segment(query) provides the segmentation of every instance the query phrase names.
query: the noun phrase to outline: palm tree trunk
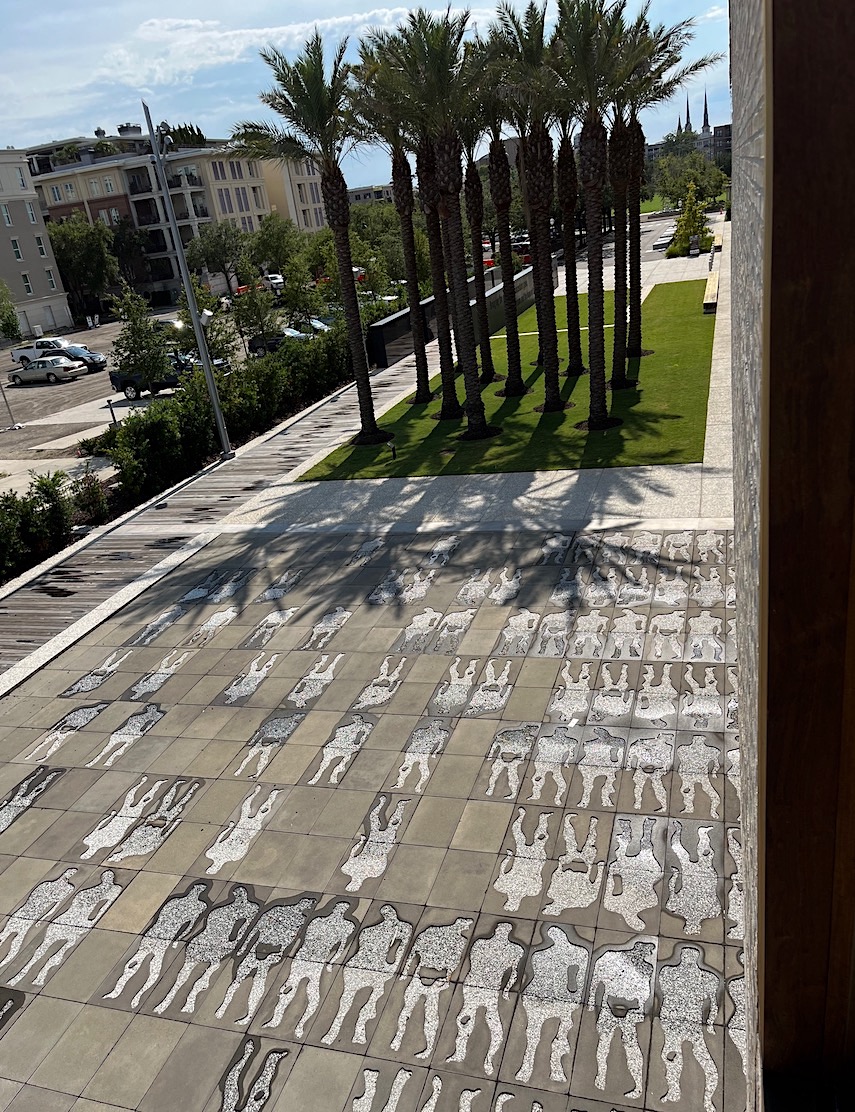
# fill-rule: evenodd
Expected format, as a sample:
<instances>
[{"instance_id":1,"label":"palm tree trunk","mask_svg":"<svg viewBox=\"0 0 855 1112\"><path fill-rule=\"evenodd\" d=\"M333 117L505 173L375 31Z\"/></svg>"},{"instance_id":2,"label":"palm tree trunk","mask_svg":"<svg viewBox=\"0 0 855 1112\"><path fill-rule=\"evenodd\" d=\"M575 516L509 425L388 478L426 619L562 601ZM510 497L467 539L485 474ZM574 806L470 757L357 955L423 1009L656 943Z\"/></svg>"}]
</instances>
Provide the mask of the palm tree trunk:
<instances>
[{"instance_id":1,"label":"palm tree trunk","mask_svg":"<svg viewBox=\"0 0 855 1112\"><path fill-rule=\"evenodd\" d=\"M473 266L476 306L479 334L479 344L481 355L481 385L488 385L499 377L495 374L492 356L489 323L486 302L486 291L483 258L483 191L480 176L474 162L469 162L466 172L464 190L467 218L470 230L470 238Z\"/></svg>"},{"instance_id":2,"label":"palm tree trunk","mask_svg":"<svg viewBox=\"0 0 855 1112\"><path fill-rule=\"evenodd\" d=\"M532 271L533 294L536 316L538 323L538 349L536 358L531 366L542 366L542 354L540 334L542 287L539 281L539 256L536 248L537 230L536 223L529 203L525 157L525 144L521 134L517 142L516 165L521 195L523 210L529 234L530 252Z\"/></svg>"},{"instance_id":3,"label":"palm tree trunk","mask_svg":"<svg viewBox=\"0 0 855 1112\"><path fill-rule=\"evenodd\" d=\"M540 292L537 307L538 324L539 356L543 366L545 394L543 412L553 412L565 408L560 393L558 347L552 269L549 216L554 190L552 139L542 122L536 121L531 127L523 143L526 172L526 187L534 239L532 243L535 281Z\"/></svg>"},{"instance_id":4,"label":"palm tree trunk","mask_svg":"<svg viewBox=\"0 0 855 1112\"><path fill-rule=\"evenodd\" d=\"M630 174L627 197L629 225L628 237L629 247L629 320L627 346L627 356L632 359L639 358L644 354L642 347L641 255L641 226L640 213L642 177L644 169L644 134L638 119L632 119L629 124L632 155L632 169Z\"/></svg>"},{"instance_id":5,"label":"palm tree trunk","mask_svg":"<svg viewBox=\"0 0 855 1112\"><path fill-rule=\"evenodd\" d=\"M510 216L511 192L510 170L504 143L499 139L494 139L490 144L489 161L490 189L497 216L499 248L502 276L508 371L506 382L501 392L504 396L517 397L526 394L526 387L522 377L511 240Z\"/></svg>"},{"instance_id":6,"label":"palm tree trunk","mask_svg":"<svg viewBox=\"0 0 855 1112\"><path fill-rule=\"evenodd\" d=\"M417 170L420 198L425 216L430 259L432 289L434 298L436 327L440 361L441 395L440 421L457 420L463 415L463 409L457 396L449 311L449 299L447 293L441 223L437 209L438 197L433 166L433 153L429 144L421 143L417 151Z\"/></svg>"},{"instance_id":7,"label":"palm tree trunk","mask_svg":"<svg viewBox=\"0 0 855 1112\"><path fill-rule=\"evenodd\" d=\"M614 310L614 336L612 370L610 383L612 390L627 389L631 384L626 376L627 334L627 228L626 224L627 212L626 194L615 193L614 201L615 221L614 249L615 269Z\"/></svg>"},{"instance_id":8,"label":"palm tree trunk","mask_svg":"<svg viewBox=\"0 0 855 1112\"><path fill-rule=\"evenodd\" d=\"M566 375L573 376L584 374L586 369L582 358L576 265L576 242L575 227L578 196L578 181L572 142L569 134L565 134L560 141L557 160L556 175L558 200L562 210L568 340L568 364Z\"/></svg>"},{"instance_id":9,"label":"palm tree trunk","mask_svg":"<svg viewBox=\"0 0 855 1112\"><path fill-rule=\"evenodd\" d=\"M426 350L425 323L421 305L412 214L414 203L410 165L402 149L395 147L392 157L392 172L393 194L401 228L403 256L407 288L411 330L413 337L416 372L416 392L413 404L426 404L432 400Z\"/></svg>"},{"instance_id":10,"label":"palm tree trunk","mask_svg":"<svg viewBox=\"0 0 855 1112\"><path fill-rule=\"evenodd\" d=\"M349 346L357 391L361 429L354 439L353 444L376 444L389 440L392 434L379 429L376 422L364 338L354 277L349 234L350 214L346 183L340 168L336 165L333 170L327 170L322 174L321 185L327 219L333 234Z\"/></svg>"}]
</instances>

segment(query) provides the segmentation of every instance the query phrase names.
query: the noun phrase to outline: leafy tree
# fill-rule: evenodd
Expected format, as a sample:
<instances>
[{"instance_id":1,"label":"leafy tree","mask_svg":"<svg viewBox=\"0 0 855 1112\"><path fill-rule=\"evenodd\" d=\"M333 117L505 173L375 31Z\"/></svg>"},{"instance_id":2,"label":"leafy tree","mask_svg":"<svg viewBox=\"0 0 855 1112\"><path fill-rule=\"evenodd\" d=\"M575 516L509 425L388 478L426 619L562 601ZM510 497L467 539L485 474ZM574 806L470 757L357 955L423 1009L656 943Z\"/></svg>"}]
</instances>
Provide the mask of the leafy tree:
<instances>
[{"instance_id":1,"label":"leafy tree","mask_svg":"<svg viewBox=\"0 0 855 1112\"><path fill-rule=\"evenodd\" d=\"M299 230L293 222L274 212L264 217L252 238L249 248L249 254L252 261L259 270L267 269L273 273L284 273L286 266L304 251L307 235Z\"/></svg>"},{"instance_id":2,"label":"leafy tree","mask_svg":"<svg viewBox=\"0 0 855 1112\"><path fill-rule=\"evenodd\" d=\"M176 149L187 148L200 148L205 146L207 141L203 132L196 125L185 123L175 126L169 126L168 132Z\"/></svg>"},{"instance_id":3,"label":"leafy tree","mask_svg":"<svg viewBox=\"0 0 855 1112\"><path fill-rule=\"evenodd\" d=\"M65 287L68 292L77 315L83 315L91 302L98 302L105 294L108 287L114 284L118 276L118 263L111 250L115 234L100 221L90 225L84 213L77 211L61 222L51 222L47 225L54 253Z\"/></svg>"},{"instance_id":4,"label":"leafy tree","mask_svg":"<svg viewBox=\"0 0 855 1112\"><path fill-rule=\"evenodd\" d=\"M666 252L668 257L686 256L689 250L691 238L697 235L701 252L709 247L708 229L703 206L697 197L694 183L690 182L683 203L682 211L678 219L674 239Z\"/></svg>"},{"instance_id":5,"label":"leafy tree","mask_svg":"<svg viewBox=\"0 0 855 1112\"><path fill-rule=\"evenodd\" d=\"M102 139L95 143L94 151L96 156L103 157L115 155L119 153L119 148L112 142L106 139Z\"/></svg>"},{"instance_id":6,"label":"leafy tree","mask_svg":"<svg viewBox=\"0 0 855 1112\"><path fill-rule=\"evenodd\" d=\"M161 330L156 328L148 313L147 301L129 286L127 282L121 281L121 293L113 299L113 307L124 325L113 345L112 359L120 373L130 375L140 375L144 386L163 379L174 370L168 356L167 338Z\"/></svg>"},{"instance_id":7,"label":"leafy tree","mask_svg":"<svg viewBox=\"0 0 855 1112\"><path fill-rule=\"evenodd\" d=\"M19 321L10 290L6 283L0 280L0 335L13 342L20 342L22 335Z\"/></svg>"},{"instance_id":8,"label":"leafy tree","mask_svg":"<svg viewBox=\"0 0 855 1112\"><path fill-rule=\"evenodd\" d=\"M275 295L262 287L254 266L249 257L245 256L238 262L238 274L241 284L249 288L234 298L232 306L232 317L236 328L244 340L259 335L267 338L279 332Z\"/></svg>"},{"instance_id":9,"label":"leafy tree","mask_svg":"<svg viewBox=\"0 0 855 1112\"><path fill-rule=\"evenodd\" d=\"M150 273L146 251L150 241L149 233L144 229L137 228L128 217L123 217L114 230L112 248L122 278L131 286L135 286L147 280Z\"/></svg>"},{"instance_id":10,"label":"leafy tree","mask_svg":"<svg viewBox=\"0 0 855 1112\"><path fill-rule=\"evenodd\" d=\"M220 311L220 298L200 282L196 275L191 275L191 285L198 312L208 310L215 314L205 331L208 350L212 359L230 359L235 345L235 337L233 327L226 317ZM179 297L179 318L186 326L181 331L177 346L182 351L187 354L197 353L195 338L185 290L182 288Z\"/></svg>"},{"instance_id":11,"label":"leafy tree","mask_svg":"<svg viewBox=\"0 0 855 1112\"><path fill-rule=\"evenodd\" d=\"M716 164L708 160L697 150L684 155L668 154L657 160L655 169L657 190L670 203L678 206L683 204L690 184L694 186L696 198L702 203L717 198L724 186L725 176Z\"/></svg>"},{"instance_id":12,"label":"leafy tree","mask_svg":"<svg viewBox=\"0 0 855 1112\"><path fill-rule=\"evenodd\" d=\"M233 292L232 279L236 278L238 262L246 252L248 246L249 234L244 232L228 221L204 224L200 229L199 235L189 242L186 253L189 266L195 270L207 269L209 272L221 274L225 277L229 293Z\"/></svg>"},{"instance_id":13,"label":"leafy tree","mask_svg":"<svg viewBox=\"0 0 855 1112\"><path fill-rule=\"evenodd\" d=\"M681 157L697 152L696 141L699 137L697 132L687 129L680 132L671 132L665 135L662 141L662 155L674 155Z\"/></svg>"},{"instance_id":14,"label":"leafy tree","mask_svg":"<svg viewBox=\"0 0 855 1112\"><path fill-rule=\"evenodd\" d=\"M55 161L62 164L70 164L80 161L80 151L78 147L73 144L67 144L59 150L55 156Z\"/></svg>"}]
</instances>

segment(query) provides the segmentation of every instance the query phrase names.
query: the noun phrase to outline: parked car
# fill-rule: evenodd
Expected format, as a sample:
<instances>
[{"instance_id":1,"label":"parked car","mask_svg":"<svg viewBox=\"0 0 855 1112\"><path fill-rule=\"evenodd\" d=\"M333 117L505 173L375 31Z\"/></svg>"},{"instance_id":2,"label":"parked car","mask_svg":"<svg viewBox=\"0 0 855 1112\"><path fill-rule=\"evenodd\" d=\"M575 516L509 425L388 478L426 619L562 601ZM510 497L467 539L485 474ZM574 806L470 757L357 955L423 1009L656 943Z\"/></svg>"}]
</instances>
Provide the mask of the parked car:
<instances>
[{"instance_id":1,"label":"parked car","mask_svg":"<svg viewBox=\"0 0 855 1112\"><path fill-rule=\"evenodd\" d=\"M274 292L278 292L282 290L285 284L283 276L277 273L266 274L262 279L262 282L264 286Z\"/></svg>"},{"instance_id":2,"label":"parked car","mask_svg":"<svg viewBox=\"0 0 855 1112\"><path fill-rule=\"evenodd\" d=\"M292 327L304 335L314 335L331 331L330 326L319 318L312 317L298 320L292 320Z\"/></svg>"},{"instance_id":3,"label":"parked car","mask_svg":"<svg viewBox=\"0 0 855 1112\"><path fill-rule=\"evenodd\" d=\"M176 352L169 352L168 356L174 370L160 379L148 384L144 384L142 375L138 373L130 373L122 372L117 369L110 370L109 376L112 387L115 391L123 393L128 400L136 400L147 390L154 396L164 389L173 388L178 384L181 374L192 368L192 360L188 357Z\"/></svg>"},{"instance_id":4,"label":"parked car","mask_svg":"<svg viewBox=\"0 0 855 1112\"><path fill-rule=\"evenodd\" d=\"M268 336L257 335L251 338L247 344L250 354L258 356L277 351L285 340L289 339L302 341L309 340L314 336L314 332L304 332L289 327L283 329L279 334Z\"/></svg>"},{"instance_id":5,"label":"parked car","mask_svg":"<svg viewBox=\"0 0 855 1112\"><path fill-rule=\"evenodd\" d=\"M65 353L70 359L84 363L88 372L93 373L105 369L108 361L106 356L101 353L91 351L87 346L75 344L69 346L65 349Z\"/></svg>"},{"instance_id":6,"label":"parked car","mask_svg":"<svg viewBox=\"0 0 855 1112\"><path fill-rule=\"evenodd\" d=\"M30 382L44 381L53 384L63 381L71 381L87 373L87 368L84 363L70 359L63 355L54 355L27 361L9 375L10 382L17 386Z\"/></svg>"},{"instance_id":7,"label":"parked car","mask_svg":"<svg viewBox=\"0 0 855 1112\"><path fill-rule=\"evenodd\" d=\"M169 333L172 337L182 332L186 327L183 321L176 319L158 319L153 322L155 327Z\"/></svg>"},{"instance_id":8,"label":"parked car","mask_svg":"<svg viewBox=\"0 0 855 1112\"><path fill-rule=\"evenodd\" d=\"M20 347L13 347L10 354L13 361L17 362L24 366L33 360L49 355L63 355L70 342L60 337L43 337L34 340L28 344Z\"/></svg>"}]
</instances>

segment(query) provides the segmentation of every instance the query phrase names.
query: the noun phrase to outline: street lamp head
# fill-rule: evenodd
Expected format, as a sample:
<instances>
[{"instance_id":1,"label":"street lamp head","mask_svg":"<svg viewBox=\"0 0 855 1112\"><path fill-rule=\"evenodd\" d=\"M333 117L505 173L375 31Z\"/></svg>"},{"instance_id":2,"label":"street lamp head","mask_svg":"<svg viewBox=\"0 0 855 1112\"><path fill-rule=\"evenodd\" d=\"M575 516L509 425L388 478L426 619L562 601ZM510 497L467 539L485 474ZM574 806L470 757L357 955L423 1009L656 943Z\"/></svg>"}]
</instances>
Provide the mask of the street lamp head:
<instances>
[{"instance_id":1,"label":"street lamp head","mask_svg":"<svg viewBox=\"0 0 855 1112\"><path fill-rule=\"evenodd\" d=\"M200 320L203 327L207 327L213 319L214 315L212 311L208 309L204 309L200 314Z\"/></svg>"}]
</instances>

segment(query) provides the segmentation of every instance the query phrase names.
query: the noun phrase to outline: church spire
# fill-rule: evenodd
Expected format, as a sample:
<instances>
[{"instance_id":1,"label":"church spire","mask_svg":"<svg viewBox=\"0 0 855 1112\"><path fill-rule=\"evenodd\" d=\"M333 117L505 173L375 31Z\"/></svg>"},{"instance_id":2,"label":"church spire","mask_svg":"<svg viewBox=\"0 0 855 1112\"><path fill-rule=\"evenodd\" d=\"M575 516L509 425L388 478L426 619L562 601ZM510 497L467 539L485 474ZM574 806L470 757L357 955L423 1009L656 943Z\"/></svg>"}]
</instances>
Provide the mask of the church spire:
<instances>
[{"instance_id":1,"label":"church spire","mask_svg":"<svg viewBox=\"0 0 855 1112\"><path fill-rule=\"evenodd\" d=\"M686 122L686 126L685 130L690 131L692 130L690 114L689 99L687 94L687 103Z\"/></svg>"},{"instance_id":2,"label":"church spire","mask_svg":"<svg viewBox=\"0 0 855 1112\"><path fill-rule=\"evenodd\" d=\"M681 118L678 114L678 122L676 132L678 135L682 134L683 129L682 126Z\"/></svg>"},{"instance_id":3,"label":"church spire","mask_svg":"<svg viewBox=\"0 0 855 1112\"><path fill-rule=\"evenodd\" d=\"M710 130L708 111L708 107L707 94L705 89L704 104L703 131L704 134L708 134Z\"/></svg>"}]
</instances>

